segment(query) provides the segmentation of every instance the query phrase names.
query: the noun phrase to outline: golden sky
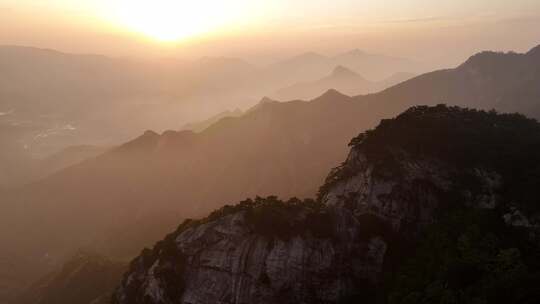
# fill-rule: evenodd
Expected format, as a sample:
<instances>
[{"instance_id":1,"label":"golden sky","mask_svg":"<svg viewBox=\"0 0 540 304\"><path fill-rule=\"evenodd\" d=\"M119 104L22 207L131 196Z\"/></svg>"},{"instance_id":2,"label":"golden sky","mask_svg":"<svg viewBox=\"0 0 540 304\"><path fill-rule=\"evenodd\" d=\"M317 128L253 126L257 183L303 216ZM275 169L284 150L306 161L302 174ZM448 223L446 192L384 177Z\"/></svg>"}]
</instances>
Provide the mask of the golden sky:
<instances>
[{"instance_id":1,"label":"golden sky","mask_svg":"<svg viewBox=\"0 0 540 304\"><path fill-rule=\"evenodd\" d=\"M191 1L151 0L0 0L0 44L27 45L59 49L70 52L99 53L122 56L161 55L178 54L187 56L224 55L273 57L303 51L336 52L351 48L359 48L391 54L417 57L432 56L434 60L454 45L463 46L456 52L467 53L483 48L523 50L540 42L540 0L385 0L229 0L225 1L205 0Z\"/></svg>"}]
</instances>

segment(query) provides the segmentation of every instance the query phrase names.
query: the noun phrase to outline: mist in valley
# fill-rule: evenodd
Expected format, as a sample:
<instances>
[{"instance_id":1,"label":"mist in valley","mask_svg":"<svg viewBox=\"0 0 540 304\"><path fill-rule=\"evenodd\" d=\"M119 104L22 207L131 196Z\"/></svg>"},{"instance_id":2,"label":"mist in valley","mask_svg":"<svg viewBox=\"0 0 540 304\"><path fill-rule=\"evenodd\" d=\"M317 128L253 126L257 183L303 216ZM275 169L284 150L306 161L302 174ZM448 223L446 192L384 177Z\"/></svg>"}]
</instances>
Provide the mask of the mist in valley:
<instances>
[{"instance_id":1,"label":"mist in valley","mask_svg":"<svg viewBox=\"0 0 540 304\"><path fill-rule=\"evenodd\" d=\"M227 5L177 6L172 2L157 4L89 1L55 1L48 5L26 0L8 2L0 10L7 26L0 29L0 295L0 304L258 303L432 303L449 299L464 303L494 299L495 289L504 290L506 303L535 303L539 269L537 265L540 210L533 199L537 190L540 105L540 8L535 1L520 0L513 7L504 1L426 5L427 16L415 0L379 14L379 4L321 3L330 13L302 0L306 18L296 16L297 4L234 1ZM239 7L251 13L249 17L230 12ZM182 13L180 18L167 19L170 9Z\"/></svg>"}]
</instances>

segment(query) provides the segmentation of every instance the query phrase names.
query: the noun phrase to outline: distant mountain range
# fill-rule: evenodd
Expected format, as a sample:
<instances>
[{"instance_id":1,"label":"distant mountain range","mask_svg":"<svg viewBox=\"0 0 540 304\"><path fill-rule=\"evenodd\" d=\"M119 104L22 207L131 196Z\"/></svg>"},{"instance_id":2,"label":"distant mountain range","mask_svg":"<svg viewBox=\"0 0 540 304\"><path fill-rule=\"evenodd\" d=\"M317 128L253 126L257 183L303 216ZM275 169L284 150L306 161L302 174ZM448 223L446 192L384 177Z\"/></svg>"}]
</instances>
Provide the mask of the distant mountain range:
<instances>
[{"instance_id":1,"label":"distant mountain range","mask_svg":"<svg viewBox=\"0 0 540 304\"><path fill-rule=\"evenodd\" d=\"M251 94L260 95L259 88L250 89L255 80L253 75L261 75L258 69L240 60L225 58L205 58L191 62L175 60L138 61L100 56L67 54L54 51L23 47L2 46L0 50L0 64L2 71L0 78L0 112L11 114L0 117L3 121L34 126L38 130L30 137L21 139L31 150L42 155L50 154L70 145L92 144L107 145L127 140L148 127L156 129L178 128L187 121L210 116L207 109L224 110L240 102L250 103ZM70 130L58 130L52 134L45 131L71 125ZM40 141L33 138L42 133L47 136L39 137Z\"/></svg>"},{"instance_id":2,"label":"distant mountain range","mask_svg":"<svg viewBox=\"0 0 540 304\"><path fill-rule=\"evenodd\" d=\"M431 70L419 62L415 62L409 59L393 57L368 53L357 49L333 56L326 56L311 52L302 54L275 64L268 69L279 76L283 79L290 81L294 83L300 81L314 81L326 75L330 74L333 69L338 66L344 66L372 81L380 81L389 77L398 72L421 73Z\"/></svg>"},{"instance_id":3,"label":"distant mountain range","mask_svg":"<svg viewBox=\"0 0 540 304\"><path fill-rule=\"evenodd\" d=\"M445 103L484 109L494 109L504 112L519 112L534 118L540 118L540 89L538 85L540 81L540 45L523 54L513 53L484 52L474 55L461 65L454 69L442 70L424 74L378 93L356 98L357 100L366 103L376 115L383 115L387 113L397 114L405 108L415 104L428 104Z\"/></svg>"},{"instance_id":4,"label":"distant mountain range","mask_svg":"<svg viewBox=\"0 0 540 304\"><path fill-rule=\"evenodd\" d=\"M377 82L371 81L364 78L355 72L343 66L339 66L334 69L330 75L316 81L300 83L281 89L271 96L279 100L292 100L296 99L309 100L322 94L330 88L335 89L350 96L354 96L359 95L377 92L397 84L414 77L416 75L409 73L396 73L387 79Z\"/></svg>"},{"instance_id":5,"label":"distant mountain range","mask_svg":"<svg viewBox=\"0 0 540 304\"><path fill-rule=\"evenodd\" d=\"M11 114L11 120L33 124L43 131L63 125L70 125L74 128L68 133L76 135L64 139L53 147L42 147L39 142L25 138L25 144L42 154L49 154L69 145L94 144L110 144L129 139L146 128L161 130L178 128L189 121L200 120L212 115L214 111L225 111L229 109L250 107L261 96L266 96L281 88L327 75L338 65L346 66L368 77L372 76L372 70L379 69L387 71L389 75L398 72L415 72L417 65L403 59L367 54L357 51L334 57L302 55L267 67L256 67L240 59L207 57L192 61L165 59L151 61L116 58L94 55L67 54L51 50L14 46L0 46L0 114Z\"/></svg>"},{"instance_id":6,"label":"distant mountain range","mask_svg":"<svg viewBox=\"0 0 540 304\"><path fill-rule=\"evenodd\" d=\"M0 188L8 188L18 187L27 183L41 179L70 166L99 155L107 151L107 147L84 145L68 147L45 157L35 157L19 142L20 138L35 130L32 128L28 129L18 126L9 126L0 124L0 144L2 148L0 152Z\"/></svg>"},{"instance_id":7,"label":"distant mountain range","mask_svg":"<svg viewBox=\"0 0 540 304\"><path fill-rule=\"evenodd\" d=\"M184 130L190 130L194 132L200 132L204 130L224 118L229 117L238 117L242 115L243 111L239 109L235 109L237 110L231 111L228 110L217 114L205 120L189 123L184 125L181 129Z\"/></svg>"},{"instance_id":8,"label":"distant mountain range","mask_svg":"<svg viewBox=\"0 0 540 304\"><path fill-rule=\"evenodd\" d=\"M159 130L180 129L188 122L205 120L217 112L226 112L230 109L248 109L262 96L271 96L278 89L325 76L339 64L361 69L362 75L371 75L371 69L379 68L393 73L405 71L406 65L396 63L396 58L358 53L354 56L325 57L319 54L310 60L306 54L266 67L257 67L240 59L207 57L191 61L170 59L150 60L139 60L90 55L68 54L52 50L15 46L0 46L0 133L11 132L9 143L0 136L0 142L5 146L11 146L23 152L16 155L0 155L0 168L6 168L0 175L0 187L20 185L32 180L27 173L15 172L8 167L17 162L31 162L31 158L43 158L71 146L91 145L96 146L110 146L129 140L147 129ZM339 89L351 85L351 80L340 79L321 84L329 86L308 95L313 97L335 86ZM365 58L374 58L373 63ZM305 96L294 96L293 100Z\"/></svg>"},{"instance_id":9,"label":"distant mountain range","mask_svg":"<svg viewBox=\"0 0 540 304\"><path fill-rule=\"evenodd\" d=\"M240 303L353 303L365 301L369 303L407 303L411 297L430 304L433 299L480 299L484 302L537 303L539 298L537 261L540 255L540 207L536 201L539 178L540 123L517 114L505 114L438 105L412 107L395 118L382 120L378 127L360 134L351 140L349 154L343 164L332 170L320 188L317 199L283 201L273 196L245 200L218 209L202 219L186 220L150 249L145 248L130 264L121 281L118 275L126 266L95 255L77 254L57 270L32 285L15 304L78 303L82 304L181 303L213 303L235 299ZM446 288L432 288L446 283Z\"/></svg>"},{"instance_id":10,"label":"distant mountain range","mask_svg":"<svg viewBox=\"0 0 540 304\"><path fill-rule=\"evenodd\" d=\"M539 118L540 51L538 47L525 54L487 52L476 55L455 69L438 71L421 75L378 93L353 97L331 90L310 101L274 102L268 99L239 117L225 117L199 133L188 131L168 131L161 134L151 131L98 157L73 166L33 184L3 194L4 202L0 216L0 240L6 246L17 248L16 254L4 257L14 263L24 257L47 257L51 259L59 259L75 248L88 246L108 255L125 258L132 256L142 247L151 243L186 217L198 217L226 203L238 201L246 197L273 195L284 197L313 197L330 169L337 166L347 155L347 144L354 135L373 126L383 118L394 116L412 105L445 103L479 108L521 112Z\"/></svg>"}]
</instances>

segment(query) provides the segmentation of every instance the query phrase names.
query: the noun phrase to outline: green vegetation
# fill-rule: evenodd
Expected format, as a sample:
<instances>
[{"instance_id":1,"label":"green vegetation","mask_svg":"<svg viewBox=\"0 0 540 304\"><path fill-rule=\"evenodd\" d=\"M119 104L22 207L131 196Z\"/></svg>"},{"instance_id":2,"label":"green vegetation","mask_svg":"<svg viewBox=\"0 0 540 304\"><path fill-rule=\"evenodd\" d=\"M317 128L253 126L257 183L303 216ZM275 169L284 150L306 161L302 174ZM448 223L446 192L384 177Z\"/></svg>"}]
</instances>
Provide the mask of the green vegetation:
<instances>
[{"instance_id":1,"label":"green vegetation","mask_svg":"<svg viewBox=\"0 0 540 304\"><path fill-rule=\"evenodd\" d=\"M235 205L227 205L211 213L207 218L197 221L190 221L181 225L175 234L177 235L194 224L199 224L213 221L222 217L239 212L245 212L245 217L248 227L252 229L254 233L269 237L277 237L283 239L287 239L299 235L303 235L307 233L319 238L327 238L333 236L333 219L326 206L318 201L310 199L301 200L296 198L289 199L288 201L283 201L274 196L264 198L259 197L242 201Z\"/></svg>"},{"instance_id":2,"label":"green vegetation","mask_svg":"<svg viewBox=\"0 0 540 304\"><path fill-rule=\"evenodd\" d=\"M439 105L435 107L413 107L393 120L385 120L374 130L366 132L363 138L353 140L352 145L356 147L361 146L369 158L377 163L386 162L395 151L404 150L418 157L436 158L462 169L482 168L494 171L502 175L504 183L500 193L505 201L513 201L521 207L536 211L540 209L537 201L538 191L536 185L540 185L540 126L538 122L518 114L498 114L494 111L489 112Z\"/></svg>"},{"instance_id":3,"label":"green vegetation","mask_svg":"<svg viewBox=\"0 0 540 304\"><path fill-rule=\"evenodd\" d=\"M538 122L517 114L503 114L439 105L435 107L415 106L392 120L385 120L376 128L361 134L350 142L353 149L364 154L375 169L378 178L399 178L402 171L402 155L416 159L437 160L454 169L454 188L440 197L447 202L437 213L437 221L405 249L396 254L395 244L391 242L386 262L391 263L383 283L386 295L374 302L392 304L425 303L540 303L540 246L533 228L512 227L504 223L503 215L513 206L530 215L538 214L540 207L538 202L540 178L540 127ZM492 210L467 208L462 193L480 191L482 186L473 170L477 168L499 174L502 178L500 187L496 189L500 204ZM347 179L360 170L355 162L346 162L330 174L325 185L320 190L321 197L339 181ZM382 228L375 221L372 226Z\"/></svg>"},{"instance_id":4,"label":"green vegetation","mask_svg":"<svg viewBox=\"0 0 540 304\"><path fill-rule=\"evenodd\" d=\"M370 162L379 168L378 172L390 172L394 175L400 173L399 156L404 151L417 158L437 159L454 166L465 173L459 178L463 185L475 180L467 176L465 171L472 173L471 169L478 168L494 171L503 177L503 186L499 191L503 201L511 201L527 211L540 211L540 206L537 202L538 193L537 186L540 182L540 125L537 121L518 114L499 114L494 111L484 111L439 105L434 107L420 106L411 108L394 119L384 120L374 129L361 134L350 142L350 146L363 152ZM320 191L320 195L324 195L332 185L356 172L357 169L345 164L333 171Z\"/></svg>"},{"instance_id":5,"label":"green vegetation","mask_svg":"<svg viewBox=\"0 0 540 304\"><path fill-rule=\"evenodd\" d=\"M199 220L186 220L172 233L156 244L153 249L144 249L139 257L130 264L130 272L135 271L140 268L147 269L154 267L154 277L159 281L166 293L162 296L172 302L180 297L185 288L184 279L184 274L186 266L186 257L176 246L176 237L191 228L214 221L229 215L244 212L247 226L256 234L270 238L289 239L295 236L308 234L318 238L332 238L334 229L333 217L327 208L319 202L311 199L301 200L294 198L284 202L273 196L265 198L247 199L233 206L227 205L213 212L206 218ZM127 277L124 277L125 294L130 302L137 303L137 299L151 302L139 287L140 283L136 279L127 284ZM259 279L263 282L268 281L267 277L263 276ZM117 303L118 299L114 298L112 303Z\"/></svg>"},{"instance_id":6,"label":"green vegetation","mask_svg":"<svg viewBox=\"0 0 540 304\"><path fill-rule=\"evenodd\" d=\"M506 226L496 210L459 209L454 211L430 228L411 258L400 269L397 275L386 283L390 285L388 303L392 304L451 303L465 304L470 303L540 303L540 290L537 285L540 280L539 244L529 240L529 235L527 231Z\"/></svg>"}]
</instances>

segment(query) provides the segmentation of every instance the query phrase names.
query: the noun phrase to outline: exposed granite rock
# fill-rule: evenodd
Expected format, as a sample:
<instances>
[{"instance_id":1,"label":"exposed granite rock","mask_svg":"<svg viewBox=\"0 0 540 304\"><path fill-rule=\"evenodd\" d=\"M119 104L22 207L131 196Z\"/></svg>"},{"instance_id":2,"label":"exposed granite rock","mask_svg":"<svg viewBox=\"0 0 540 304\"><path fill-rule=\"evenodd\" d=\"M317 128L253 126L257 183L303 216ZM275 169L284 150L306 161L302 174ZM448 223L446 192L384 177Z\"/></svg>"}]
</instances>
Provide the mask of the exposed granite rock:
<instances>
[{"instance_id":1,"label":"exposed granite rock","mask_svg":"<svg viewBox=\"0 0 540 304\"><path fill-rule=\"evenodd\" d=\"M342 169L354 172L350 177L334 182L332 186L321 198L332 221L331 237L316 237L309 231L285 238L258 234L247 219L249 211L239 211L201 223L194 222L185 224L152 251L147 251L133 263L130 271L116 294L114 303L189 303L193 304L222 303L338 303L352 297L367 297L376 290L382 274L390 257L389 250L396 251L396 237L405 240L416 235L420 229L434 222L436 211L447 202L446 198L453 188L456 169L430 159L415 159L401 153L402 175L388 177L387 169L370 163L361 151L353 149ZM484 193L495 193L496 178L482 170L474 170L485 189ZM478 203L483 200L495 201L483 193L472 196ZM306 216L305 212L298 212L295 222Z\"/></svg>"},{"instance_id":2,"label":"exposed granite rock","mask_svg":"<svg viewBox=\"0 0 540 304\"><path fill-rule=\"evenodd\" d=\"M371 214L381 218L390 223L396 231L409 228L409 224L416 226L430 224L433 220L435 210L441 202L441 193L450 190L452 183L448 167L430 160L414 160L410 157L401 154L402 174L398 177L388 178L386 168L381 168L370 162L362 151L353 150L340 170L347 172L354 172L349 177L341 178L333 183L332 187L322 197L323 202L329 206L348 209L357 217L367 214Z\"/></svg>"},{"instance_id":3,"label":"exposed granite rock","mask_svg":"<svg viewBox=\"0 0 540 304\"><path fill-rule=\"evenodd\" d=\"M179 233L172 235L152 252L147 252L133 262L131 270L116 294L116 303L320 303L334 303L358 290L373 286L378 281L387 247L384 237L374 236L361 240L361 231L357 221L351 214L340 214L344 221L348 221L346 233L337 232L338 238L319 238L308 232L286 238L261 235L254 232L247 219L247 211L240 211L206 223L184 226ZM168 250L168 246L173 246L172 253ZM332 213L332 217L338 217L338 213Z\"/></svg>"},{"instance_id":4,"label":"exposed granite rock","mask_svg":"<svg viewBox=\"0 0 540 304\"><path fill-rule=\"evenodd\" d=\"M463 110L440 106L414 108L397 118L413 126L410 137L393 146L388 140L399 138L401 126L384 121L376 130L380 136L369 132L353 140L351 152L344 164L331 172L320 191L318 201L306 201L280 202L273 198L244 202L235 207L226 207L204 220L186 222L151 250L145 250L132 264L113 300L113 304L177 304L233 303L237 304L342 303L353 301L380 299L381 281L384 274L406 257L408 248L413 246L425 227L436 222L440 214L452 206L493 210L505 208L502 195L515 192L501 191L505 177L493 168L498 168L492 159L482 159L484 151L474 151L474 155L459 155L452 151L472 151L467 144L477 145L476 133L471 135L467 123L478 122L488 130L499 127L490 120L500 119L495 114ZM448 145L440 138L432 145L444 145L451 150L441 152L438 146L429 148L431 137L418 136L416 143L410 140L420 130L426 130L419 122L438 127L452 144ZM528 222L519 213L514 212L503 218L511 225L525 226ZM499 147L500 141L497 137L488 137L482 147L491 152L493 147ZM446 133L457 122L463 125L454 135ZM465 136L463 147L453 144ZM521 119L512 116L503 119ZM528 125L530 121L524 120L523 124Z\"/></svg>"}]
</instances>

